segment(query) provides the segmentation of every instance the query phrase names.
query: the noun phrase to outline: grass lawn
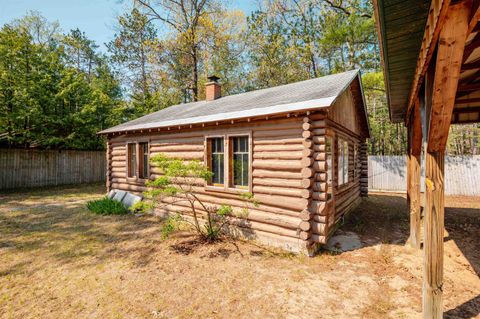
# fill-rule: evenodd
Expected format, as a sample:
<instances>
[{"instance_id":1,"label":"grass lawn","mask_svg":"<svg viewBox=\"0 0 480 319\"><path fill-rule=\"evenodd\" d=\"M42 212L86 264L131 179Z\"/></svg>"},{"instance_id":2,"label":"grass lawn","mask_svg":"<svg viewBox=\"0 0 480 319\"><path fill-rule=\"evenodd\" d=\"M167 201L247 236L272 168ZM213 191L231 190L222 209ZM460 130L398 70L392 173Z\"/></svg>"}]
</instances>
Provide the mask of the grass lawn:
<instances>
[{"instance_id":1,"label":"grass lawn","mask_svg":"<svg viewBox=\"0 0 480 319\"><path fill-rule=\"evenodd\" d=\"M297 256L267 248L252 242L230 240L212 244L200 244L192 234L181 232L166 240L161 239L161 222L155 216L96 216L85 209L86 200L100 197L106 192L102 185L91 185L44 189L0 195L0 318L286 318L420 318L422 273L421 254L404 246L408 233L408 217L404 197L400 195L370 195L341 229L358 232L364 244L364 248L339 254L323 253L313 258ZM445 277L444 290L445 318L467 318L480 316L480 198L447 198L445 252Z\"/></svg>"}]
</instances>

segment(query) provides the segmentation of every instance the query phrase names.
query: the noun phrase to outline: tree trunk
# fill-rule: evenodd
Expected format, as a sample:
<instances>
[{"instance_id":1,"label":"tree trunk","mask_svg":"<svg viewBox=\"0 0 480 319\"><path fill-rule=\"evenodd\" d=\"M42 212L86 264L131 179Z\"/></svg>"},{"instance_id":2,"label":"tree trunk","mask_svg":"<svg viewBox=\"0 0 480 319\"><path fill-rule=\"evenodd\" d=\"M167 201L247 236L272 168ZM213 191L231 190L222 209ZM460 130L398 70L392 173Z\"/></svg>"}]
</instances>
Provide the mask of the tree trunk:
<instances>
[{"instance_id":1,"label":"tree trunk","mask_svg":"<svg viewBox=\"0 0 480 319\"><path fill-rule=\"evenodd\" d=\"M195 43L192 47L192 58L193 62L192 69L192 75L193 81L192 85L193 101L198 101L198 51L196 46Z\"/></svg>"}]
</instances>

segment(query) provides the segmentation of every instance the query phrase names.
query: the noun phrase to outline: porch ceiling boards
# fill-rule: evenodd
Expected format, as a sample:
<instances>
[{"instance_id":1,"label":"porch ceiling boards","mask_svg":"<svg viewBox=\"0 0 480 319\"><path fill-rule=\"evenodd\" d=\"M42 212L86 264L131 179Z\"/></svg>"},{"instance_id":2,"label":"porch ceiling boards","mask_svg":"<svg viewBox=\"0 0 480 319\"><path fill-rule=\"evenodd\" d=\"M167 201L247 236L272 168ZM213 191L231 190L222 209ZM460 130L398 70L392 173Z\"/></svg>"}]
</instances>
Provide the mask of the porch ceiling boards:
<instances>
[{"instance_id":1,"label":"porch ceiling boards","mask_svg":"<svg viewBox=\"0 0 480 319\"><path fill-rule=\"evenodd\" d=\"M376 0L375 8L386 84L390 117L392 122L404 122L408 111L413 102L412 94L416 95L421 84L416 77L423 76L425 70L420 70L419 60L426 59L423 55L427 54L428 49L431 53L434 47L425 46L425 41L432 38L431 30L426 31L427 21L432 16L436 17L430 23L440 18L441 1L435 1L432 5L430 0ZM472 5L471 19L469 27L469 34L466 42L457 94L451 123L470 123L480 121L480 29L478 22L480 15L478 0L473 0Z\"/></svg>"},{"instance_id":2,"label":"porch ceiling boards","mask_svg":"<svg viewBox=\"0 0 480 319\"><path fill-rule=\"evenodd\" d=\"M463 123L480 122L480 29L478 23L477 9L473 14L470 27L472 31L468 37L465 45L463 60L454 109L453 110L452 123Z\"/></svg>"},{"instance_id":3,"label":"porch ceiling boards","mask_svg":"<svg viewBox=\"0 0 480 319\"><path fill-rule=\"evenodd\" d=\"M374 7L377 20L377 27L379 35L388 101L391 122L404 122L406 113L408 101L419 55L430 5L430 0L375 0L376 4Z\"/></svg>"}]
</instances>

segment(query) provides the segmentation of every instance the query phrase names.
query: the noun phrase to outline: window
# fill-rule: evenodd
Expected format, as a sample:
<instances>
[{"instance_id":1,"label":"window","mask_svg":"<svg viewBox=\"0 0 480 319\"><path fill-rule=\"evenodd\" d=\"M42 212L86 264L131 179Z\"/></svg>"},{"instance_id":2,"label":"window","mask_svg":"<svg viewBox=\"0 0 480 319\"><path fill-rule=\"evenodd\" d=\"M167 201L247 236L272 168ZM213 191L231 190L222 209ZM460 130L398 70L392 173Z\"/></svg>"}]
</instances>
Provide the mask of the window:
<instances>
[{"instance_id":1,"label":"window","mask_svg":"<svg viewBox=\"0 0 480 319\"><path fill-rule=\"evenodd\" d=\"M207 151L205 155L205 162L212 174L212 179L206 184L217 187L215 190L222 188L226 191L232 191L250 189L251 185L250 167L251 161L251 152L250 133L236 134L230 134L226 133L222 136L214 136L206 138L206 147Z\"/></svg>"},{"instance_id":2,"label":"window","mask_svg":"<svg viewBox=\"0 0 480 319\"><path fill-rule=\"evenodd\" d=\"M224 137L216 137L214 138L210 138L207 140L208 144L208 149L209 154L208 155L209 161L208 165L212 173L213 173L211 183L216 186L224 185Z\"/></svg>"},{"instance_id":3,"label":"window","mask_svg":"<svg viewBox=\"0 0 480 319\"><path fill-rule=\"evenodd\" d=\"M358 152L358 144L354 144L353 162L354 163L353 167L353 171L354 181L358 174L357 170Z\"/></svg>"},{"instance_id":4,"label":"window","mask_svg":"<svg viewBox=\"0 0 480 319\"><path fill-rule=\"evenodd\" d=\"M333 145L333 140L331 136L327 136L326 139L325 151L326 151L327 173L327 198L328 200L332 198L333 194L333 175L334 171L333 166L333 149L332 151Z\"/></svg>"},{"instance_id":5,"label":"window","mask_svg":"<svg viewBox=\"0 0 480 319\"><path fill-rule=\"evenodd\" d=\"M231 158L229 159L229 163L230 171L232 175L231 180L232 184L230 185L234 187L244 188L248 187L249 183L249 145L248 136L236 136L230 138L231 154Z\"/></svg>"},{"instance_id":6,"label":"window","mask_svg":"<svg viewBox=\"0 0 480 319\"><path fill-rule=\"evenodd\" d=\"M138 143L127 143L127 176L130 178L136 178L145 179L149 178L149 142L142 142Z\"/></svg>"},{"instance_id":7,"label":"window","mask_svg":"<svg viewBox=\"0 0 480 319\"><path fill-rule=\"evenodd\" d=\"M149 176L149 155L148 142L141 142L143 143L139 143L139 153L141 157L140 156L139 171L139 177L142 178L148 178Z\"/></svg>"},{"instance_id":8,"label":"window","mask_svg":"<svg viewBox=\"0 0 480 319\"><path fill-rule=\"evenodd\" d=\"M127 146L127 158L128 164L127 162L128 168L127 167L128 173L128 177L136 177L137 175L136 168L136 161L137 163L136 154L136 144L134 143L128 143Z\"/></svg>"},{"instance_id":9,"label":"window","mask_svg":"<svg viewBox=\"0 0 480 319\"><path fill-rule=\"evenodd\" d=\"M344 140L340 139L338 141L338 185L342 185L346 183L348 183L348 161L349 163L348 156L348 142Z\"/></svg>"}]
</instances>

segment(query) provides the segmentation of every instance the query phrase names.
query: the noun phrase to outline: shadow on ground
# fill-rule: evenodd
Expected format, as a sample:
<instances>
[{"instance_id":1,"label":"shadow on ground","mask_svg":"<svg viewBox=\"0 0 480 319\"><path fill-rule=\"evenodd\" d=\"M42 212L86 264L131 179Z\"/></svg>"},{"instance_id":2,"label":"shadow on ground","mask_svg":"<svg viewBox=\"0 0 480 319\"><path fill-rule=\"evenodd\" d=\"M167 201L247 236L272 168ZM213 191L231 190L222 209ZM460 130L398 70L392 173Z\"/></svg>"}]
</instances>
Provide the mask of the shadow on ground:
<instances>
[{"instance_id":1,"label":"shadow on ground","mask_svg":"<svg viewBox=\"0 0 480 319\"><path fill-rule=\"evenodd\" d=\"M375 246L381 244L388 244L405 245L409 235L409 217L405 196L388 194L389 195L375 194L365 199L359 206L347 219L341 229L347 231L352 231L359 234L364 246ZM472 267L478 276L480 276L480 202L476 208L468 208L458 207L457 198L446 198L445 213L445 227L447 235L444 240L446 242L452 240ZM444 318L472 318L480 315L480 294L474 298L446 312Z\"/></svg>"}]
</instances>

